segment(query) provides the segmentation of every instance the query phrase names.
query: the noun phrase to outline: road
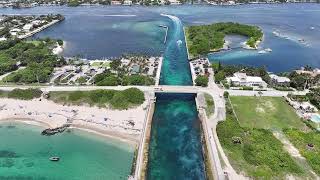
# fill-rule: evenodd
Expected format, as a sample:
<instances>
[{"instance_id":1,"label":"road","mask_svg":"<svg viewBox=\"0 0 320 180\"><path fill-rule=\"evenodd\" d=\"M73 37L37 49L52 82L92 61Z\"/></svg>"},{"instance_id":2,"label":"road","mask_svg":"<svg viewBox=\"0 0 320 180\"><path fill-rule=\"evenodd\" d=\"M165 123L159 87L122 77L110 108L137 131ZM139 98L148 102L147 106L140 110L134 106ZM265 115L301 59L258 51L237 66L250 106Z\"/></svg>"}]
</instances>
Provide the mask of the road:
<instances>
[{"instance_id":1,"label":"road","mask_svg":"<svg viewBox=\"0 0 320 180\"><path fill-rule=\"evenodd\" d=\"M196 93L203 92L211 94L214 97L219 97L223 95L224 90L220 88L216 85L212 85L209 87L187 86L171 86L167 85L151 86L38 86L18 85L13 86L0 86L0 90L10 91L16 88L26 89L27 88L39 88L43 91L49 92L52 91L85 91L102 89L119 90L124 90L133 87L140 89L140 90L145 92L168 93ZM255 96L253 95L259 96L258 91L236 90L227 90L230 95L239 96ZM262 92L261 96L286 96L289 92L283 91L271 90L269 91L260 91ZM299 92L291 92L296 94L304 95L308 92L303 91Z\"/></svg>"}]
</instances>

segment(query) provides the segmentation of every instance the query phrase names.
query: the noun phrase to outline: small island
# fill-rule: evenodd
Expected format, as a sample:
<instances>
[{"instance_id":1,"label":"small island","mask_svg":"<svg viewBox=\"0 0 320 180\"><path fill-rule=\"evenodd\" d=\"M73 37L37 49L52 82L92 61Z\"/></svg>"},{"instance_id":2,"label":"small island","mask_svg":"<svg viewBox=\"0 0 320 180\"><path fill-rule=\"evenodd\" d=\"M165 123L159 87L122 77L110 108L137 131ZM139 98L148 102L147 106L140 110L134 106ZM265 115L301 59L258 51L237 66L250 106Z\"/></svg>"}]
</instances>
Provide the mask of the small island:
<instances>
[{"instance_id":1,"label":"small island","mask_svg":"<svg viewBox=\"0 0 320 180\"><path fill-rule=\"evenodd\" d=\"M253 49L257 49L258 44L262 41L263 33L259 27L255 26L248 25L230 22L225 23L219 23L208 25L194 26L186 27L185 30L187 46L190 60L191 59L197 56L221 50L224 47L225 43L224 39L226 35L240 35L248 37L248 39L245 44L245 48Z\"/></svg>"}]
</instances>

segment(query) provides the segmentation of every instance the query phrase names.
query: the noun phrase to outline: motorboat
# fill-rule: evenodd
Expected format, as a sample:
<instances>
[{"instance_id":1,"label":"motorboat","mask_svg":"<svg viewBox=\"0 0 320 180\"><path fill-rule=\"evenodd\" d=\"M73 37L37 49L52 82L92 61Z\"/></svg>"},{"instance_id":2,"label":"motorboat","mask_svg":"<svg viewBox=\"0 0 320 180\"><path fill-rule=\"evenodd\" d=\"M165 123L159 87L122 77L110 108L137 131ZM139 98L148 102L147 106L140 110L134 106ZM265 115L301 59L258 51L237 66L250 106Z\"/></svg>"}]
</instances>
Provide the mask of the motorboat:
<instances>
[{"instance_id":1,"label":"motorboat","mask_svg":"<svg viewBox=\"0 0 320 180\"><path fill-rule=\"evenodd\" d=\"M59 161L61 159L58 157L50 157L49 160L52 161Z\"/></svg>"},{"instance_id":2,"label":"motorboat","mask_svg":"<svg viewBox=\"0 0 320 180\"><path fill-rule=\"evenodd\" d=\"M272 52L272 49L268 48L266 48L265 51L268 52Z\"/></svg>"}]
</instances>

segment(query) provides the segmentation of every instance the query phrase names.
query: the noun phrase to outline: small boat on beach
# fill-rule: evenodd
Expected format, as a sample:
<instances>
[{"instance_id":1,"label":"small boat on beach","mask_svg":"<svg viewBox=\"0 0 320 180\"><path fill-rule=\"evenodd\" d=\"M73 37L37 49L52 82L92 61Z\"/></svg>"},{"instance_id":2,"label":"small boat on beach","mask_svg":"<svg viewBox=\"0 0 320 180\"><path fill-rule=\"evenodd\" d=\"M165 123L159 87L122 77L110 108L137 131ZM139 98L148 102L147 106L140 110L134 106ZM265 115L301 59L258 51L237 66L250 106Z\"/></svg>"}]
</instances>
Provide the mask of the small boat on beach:
<instances>
[{"instance_id":1,"label":"small boat on beach","mask_svg":"<svg viewBox=\"0 0 320 180\"><path fill-rule=\"evenodd\" d=\"M49 160L52 161L59 161L61 159L58 157L50 157Z\"/></svg>"}]
</instances>

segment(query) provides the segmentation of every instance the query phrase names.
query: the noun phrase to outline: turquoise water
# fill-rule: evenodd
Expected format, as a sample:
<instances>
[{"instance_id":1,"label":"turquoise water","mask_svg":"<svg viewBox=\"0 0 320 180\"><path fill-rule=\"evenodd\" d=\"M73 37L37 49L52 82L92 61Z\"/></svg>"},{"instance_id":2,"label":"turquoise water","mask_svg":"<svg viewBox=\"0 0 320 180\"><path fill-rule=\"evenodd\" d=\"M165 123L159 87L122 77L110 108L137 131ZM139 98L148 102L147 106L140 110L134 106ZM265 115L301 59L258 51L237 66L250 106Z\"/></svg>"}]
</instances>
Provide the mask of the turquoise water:
<instances>
[{"instance_id":1,"label":"turquoise water","mask_svg":"<svg viewBox=\"0 0 320 180\"><path fill-rule=\"evenodd\" d=\"M311 116L311 120L316 123L320 123L320 115L316 114L318 115L313 115Z\"/></svg>"},{"instance_id":2,"label":"turquoise water","mask_svg":"<svg viewBox=\"0 0 320 180\"><path fill-rule=\"evenodd\" d=\"M84 132L77 130L73 130L69 133L65 133L48 137L39 135L42 129L38 127L28 125L12 123L0 123L0 179L18 180L87 180L110 179L114 180L121 179L126 179L130 173L134 150L126 144L113 140L100 137ZM51 162L48 158L52 156L58 156L61 158L59 162Z\"/></svg>"},{"instance_id":3,"label":"turquoise water","mask_svg":"<svg viewBox=\"0 0 320 180\"><path fill-rule=\"evenodd\" d=\"M173 179L180 180L196 179L198 180L205 179L205 176L200 137L200 126L195 103L195 95L191 94L157 94L157 99L155 112L153 117L149 157L148 170L148 179L165 180Z\"/></svg>"},{"instance_id":4,"label":"turquoise water","mask_svg":"<svg viewBox=\"0 0 320 180\"><path fill-rule=\"evenodd\" d=\"M152 180L172 180L170 179L182 180L195 179L200 180L205 179L204 163L202 153L202 147L200 133L200 122L198 118L198 113L196 109L194 94L156 94L157 99L155 107L155 112L153 116L151 135L151 140L149 146L149 158L147 175L147 179ZM184 35L182 22L176 17L171 17L172 23L169 27L168 43L164 55L164 60L162 68L160 83L167 85L192 85L189 63L187 57L187 53L185 45Z\"/></svg>"},{"instance_id":5,"label":"turquoise water","mask_svg":"<svg viewBox=\"0 0 320 180\"><path fill-rule=\"evenodd\" d=\"M187 52L184 35L183 25L179 18L170 15L171 23L169 27L167 45L164 52L163 57L163 62L160 79L160 84L169 85L190 85L192 84L190 68L187 56Z\"/></svg>"}]
</instances>

